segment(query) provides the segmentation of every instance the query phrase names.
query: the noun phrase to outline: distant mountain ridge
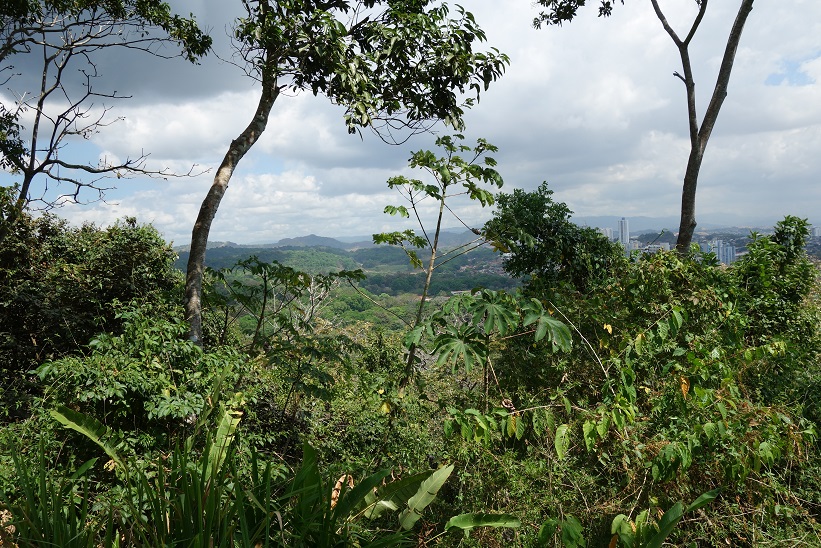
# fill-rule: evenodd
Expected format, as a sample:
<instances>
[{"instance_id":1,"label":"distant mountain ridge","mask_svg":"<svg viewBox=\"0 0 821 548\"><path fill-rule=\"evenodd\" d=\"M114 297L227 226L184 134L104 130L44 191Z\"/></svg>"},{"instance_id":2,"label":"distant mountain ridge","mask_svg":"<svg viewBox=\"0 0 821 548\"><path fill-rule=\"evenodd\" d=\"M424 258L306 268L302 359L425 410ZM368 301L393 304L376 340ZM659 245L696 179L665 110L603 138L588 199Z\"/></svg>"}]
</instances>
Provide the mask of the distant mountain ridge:
<instances>
[{"instance_id":1,"label":"distant mountain ridge","mask_svg":"<svg viewBox=\"0 0 821 548\"><path fill-rule=\"evenodd\" d=\"M365 236L339 239L312 234L293 238L284 238L274 243L252 244L240 244L229 241L209 241L206 249L227 248L241 248L264 249L290 247L322 247L349 251L371 247L375 247L371 236ZM446 229L440 235L440 245L446 248L460 246L475 240L477 236L468 230ZM173 248L177 253L189 252L189 245L178 245Z\"/></svg>"},{"instance_id":2,"label":"distant mountain ridge","mask_svg":"<svg viewBox=\"0 0 821 548\"><path fill-rule=\"evenodd\" d=\"M282 239L274 243L252 244L240 244L229 241L209 241L207 248L241 248L264 249L291 247L321 247L349 251L373 247L372 237L368 235L335 238L311 234L306 236ZM631 233L657 232L665 228L667 232L678 232L679 217L639 217L627 217ZM713 232L726 230L730 232L747 232L750 230L767 231L773 227L764 223L743 225L729 221L725 223L713 223L704 221L699 223L696 232ZM473 241L478 237L473 233L464 229L452 228L443 230L440 236L440 244L444 247L456 247ZM617 229L620 216L579 216L571 219L575 224L597 228L610 228ZM188 245L174 246L174 251L180 253L189 251Z\"/></svg>"}]
</instances>

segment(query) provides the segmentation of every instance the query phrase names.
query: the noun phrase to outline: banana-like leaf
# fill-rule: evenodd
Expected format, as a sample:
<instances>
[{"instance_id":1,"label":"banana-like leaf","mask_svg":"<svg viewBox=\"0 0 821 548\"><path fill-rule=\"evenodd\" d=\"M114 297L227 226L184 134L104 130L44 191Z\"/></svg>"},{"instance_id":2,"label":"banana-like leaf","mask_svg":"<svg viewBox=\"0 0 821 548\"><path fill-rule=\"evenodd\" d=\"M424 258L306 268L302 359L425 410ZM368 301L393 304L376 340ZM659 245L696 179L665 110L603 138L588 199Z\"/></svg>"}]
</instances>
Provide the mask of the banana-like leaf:
<instances>
[{"instance_id":1,"label":"banana-like leaf","mask_svg":"<svg viewBox=\"0 0 821 548\"><path fill-rule=\"evenodd\" d=\"M415 495L418 490L421 483L431 476L432 471L421 472L393 482L377 490L376 494L370 493L366 498L366 502L369 506L366 510L364 516L369 519L374 519L380 516L386 510L396 511L400 505L404 505L409 499Z\"/></svg>"},{"instance_id":2,"label":"banana-like leaf","mask_svg":"<svg viewBox=\"0 0 821 548\"><path fill-rule=\"evenodd\" d=\"M691 504L685 509L685 513L701 508L706 505L713 501L720 493L722 489L718 488L713 490L712 490L705 493L700 496Z\"/></svg>"},{"instance_id":3,"label":"banana-like leaf","mask_svg":"<svg viewBox=\"0 0 821 548\"><path fill-rule=\"evenodd\" d=\"M659 522L659 530L647 543L647 548L660 548L666 539L676 526L684 514L682 502L677 502L674 506L667 510Z\"/></svg>"},{"instance_id":4,"label":"banana-like leaf","mask_svg":"<svg viewBox=\"0 0 821 548\"><path fill-rule=\"evenodd\" d=\"M520 520L512 515L504 514L472 513L467 513L452 517L445 525L445 532L452 528L458 528L462 530L468 531L476 527L490 527L517 528L521 526Z\"/></svg>"},{"instance_id":5,"label":"banana-like leaf","mask_svg":"<svg viewBox=\"0 0 821 548\"><path fill-rule=\"evenodd\" d=\"M367 497L373 490L391 472L387 471L382 471L367 477L358 483L356 486L344 493L344 495L339 501L335 508L335 514L338 519L349 519L359 509L367 504Z\"/></svg>"},{"instance_id":6,"label":"banana-like leaf","mask_svg":"<svg viewBox=\"0 0 821 548\"><path fill-rule=\"evenodd\" d=\"M235 410L224 410L213 441L210 447L207 464L206 477L211 479L220 469L224 461L229 447L233 440L236 429L242 416L242 412Z\"/></svg>"},{"instance_id":7,"label":"banana-like leaf","mask_svg":"<svg viewBox=\"0 0 821 548\"><path fill-rule=\"evenodd\" d=\"M421 485L415 495L408 500L407 507L400 515L399 519L402 530L410 530L421 516L421 512L434 500L438 492L454 469L452 464L434 471Z\"/></svg>"},{"instance_id":8,"label":"banana-like leaf","mask_svg":"<svg viewBox=\"0 0 821 548\"><path fill-rule=\"evenodd\" d=\"M124 462L117 452L116 447L107 440L109 432L107 427L92 417L86 415L59 404L56 409L50 411L51 416L65 427L76 431L82 434L102 448L109 457L123 470L125 470L125 466Z\"/></svg>"}]
</instances>

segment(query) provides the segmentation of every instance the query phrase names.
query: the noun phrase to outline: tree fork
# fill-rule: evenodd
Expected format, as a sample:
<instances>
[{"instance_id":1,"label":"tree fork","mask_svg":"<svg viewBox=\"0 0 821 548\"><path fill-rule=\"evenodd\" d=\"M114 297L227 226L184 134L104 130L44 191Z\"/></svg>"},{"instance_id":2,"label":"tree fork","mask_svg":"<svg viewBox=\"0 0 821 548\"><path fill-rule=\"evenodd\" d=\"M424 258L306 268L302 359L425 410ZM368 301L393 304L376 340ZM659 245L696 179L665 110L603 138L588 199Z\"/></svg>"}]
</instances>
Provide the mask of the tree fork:
<instances>
[{"instance_id":1,"label":"tree fork","mask_svg":"<svg viewBox=\"0 0 821 548\"><path fill-rule=\"evenodd\" d=\"M683 181L680 225L676 246L677 251L683 254L688 253L696 225L695 204L698 178L705 150L727 92L729 82L736 54L745 23L753 7L754 0L742 0L741 4L729 36L711 99L699 129L695 109L695 86L689 66L689 57L687 48L706 7L707 0L703 0L700 13L685 42L680 41L664 19L658 7L657 0L652 1L657 14L679 49L685 73L684 82L687 89L691 144L691 149Z\"/></svg>"}]
</instances>

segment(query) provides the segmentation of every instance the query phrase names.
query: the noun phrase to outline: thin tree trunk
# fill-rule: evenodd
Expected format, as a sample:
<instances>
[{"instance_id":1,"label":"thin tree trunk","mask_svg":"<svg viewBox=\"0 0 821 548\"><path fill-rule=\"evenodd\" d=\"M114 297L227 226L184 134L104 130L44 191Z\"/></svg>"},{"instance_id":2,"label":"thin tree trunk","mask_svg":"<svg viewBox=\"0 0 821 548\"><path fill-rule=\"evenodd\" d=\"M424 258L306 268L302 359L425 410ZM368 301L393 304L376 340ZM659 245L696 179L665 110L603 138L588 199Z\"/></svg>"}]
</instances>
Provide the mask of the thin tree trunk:
<instances>
[{"instance_id":1,"label":"thin tree trunk","mask_svg":"<svg viewBox=\"0 0 821 548\"><path fill-rule=\"evenodd\" d=\"M437 256L438 244L445 205L446 193L447 185L442 190L440 205L434 236L434 240L431 246L431 253L428 267L426 271L426 277L420 302L413 327L415 328L421 324L425 305L432 278L432 274L435 267L435 261ZM418 348L416 343L411 343L409 348L404 377L400 381L399 385L400 393L403 392L413 375L417 350Z\"/></svg>"},{"instance_id":2,"label":"thin tree trunk","mask_svg":"<svg viewBox=\"0 0 821 548\"><path fill-rule=\"evenodd\" d=\"M189 328L189 339L198 344L202 342L202 282L206 249L210 228L236 166L259 138L266 128L270 112L279 94L276 77L267 70L262 77L262 93L254 117L246 128L231 144L222 162L215 175L214 180L203 202L192 232L192 238L187 270L185 293L185 313Z\"/></svg>"},{"instance_id":3,"label":"thin tree trunk","mask_svg":"<svg viewBox=\"0 0 821 548\"><path fill-rule=\"evenodd\" d=\"M683 182L680 226L676 246L678 253L688 253L696 225L695 210L696 192L699 174L705 150L727 92L729 82L736 54L745 23L753 7L754 0L742 0L738 13L730 33L712 97L699 129L695 107L695 85L689 66L689 59L687 48L694 32L695 26L684 42L680 41L672 34L681 54L685 75L683 79L687 90L691 143L691 149ZM669 35L672 32L660 14L656 0L652 0L654 7ZM707 2L704 0L697 22L700 21Z\"/></svg>"}]
</instances>

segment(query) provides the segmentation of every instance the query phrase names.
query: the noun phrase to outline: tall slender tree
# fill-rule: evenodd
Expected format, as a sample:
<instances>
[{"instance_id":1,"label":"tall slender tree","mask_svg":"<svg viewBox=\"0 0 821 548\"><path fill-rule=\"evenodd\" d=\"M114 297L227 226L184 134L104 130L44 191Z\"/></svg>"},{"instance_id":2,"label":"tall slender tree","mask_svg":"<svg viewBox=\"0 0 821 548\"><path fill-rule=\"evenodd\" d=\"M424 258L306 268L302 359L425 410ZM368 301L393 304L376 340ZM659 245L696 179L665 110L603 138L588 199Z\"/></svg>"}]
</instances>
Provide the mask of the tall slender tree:
<instances>
[{"instance_id":1,"label":"tall slender tree","mask_svg":"<svg viewBox=\"0 0 821 548\"><path fill-rule=\"evenodd\" d=\"M206 246L211 225L237 164L266 130L269 114L284 89L324 94L330 101L346 108L344 119L351 134L362 128L372 128L386 141L396 141L396 130L405 130L405 134L424 131L439 119L456 128L462 127L463 109L472 105L486 88L503 73L509 58L494 49L489 52L474 52L474 45L486 38L471 14L457 7L455 19L450 17L447 5L421 0L388 1L384 0L242 0L247 15L236 23L235 35L248 75L258 80L262 89L256 110L249 124L230 145L203 202L193 229L186 283L186 313L192 341L202 339L201 295Z\"/></svg>"},{"instance_id":2,"label":"tall slender tree","mask_svg":"<svg viewBox=\"0 0 821 548\"><path fill-rule=\"evenodd\" d=\"M670 25L657 0L650 0L655 14L674 43L679 53L682 65L682 72L674 72L674 76L680 79L685 87L688 112L688 127L690 142L690 150L683 180L680 224L676 247L681 254L689 250L696 225L695 209L697 185L705 151L727 93L736 54L745 24L753 6L754 0L740 0L737 14L726 43L725 50L708 107L700 121L696 106L696 92L689 47L705 15L710 0L695 0L699 9L686 36L682 39ZM548 9L535 18L534 25L560 25L573 19L578 8L585 5L585 0L539 0L539 4ZM611 15L615 1L600 0L599 16Z\"/></svg>"}]
</instances>

